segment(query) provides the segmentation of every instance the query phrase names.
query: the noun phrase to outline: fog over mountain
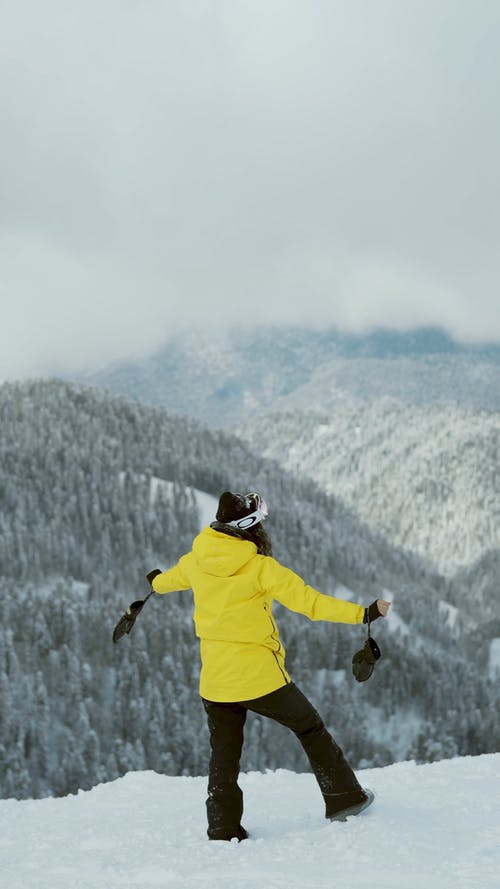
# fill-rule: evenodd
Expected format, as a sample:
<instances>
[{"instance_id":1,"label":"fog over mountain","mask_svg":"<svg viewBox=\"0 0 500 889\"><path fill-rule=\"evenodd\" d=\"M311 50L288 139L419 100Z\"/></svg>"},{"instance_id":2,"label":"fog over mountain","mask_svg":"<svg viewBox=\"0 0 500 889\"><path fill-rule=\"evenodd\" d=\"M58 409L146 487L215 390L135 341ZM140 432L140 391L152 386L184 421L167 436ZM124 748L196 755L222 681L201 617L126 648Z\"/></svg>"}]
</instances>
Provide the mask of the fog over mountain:
<instances>
[{"instance_id":1,"label":"fog over mountain","mask_svg":"<svg viewBox=\"0 0 500 889\"><path fill-rule=\"evenodd\" d=\"M497 411L500 407L500 347L493 344L473 347L458 343L441 330L432 328L416 329L400 334L387 330L378 330L366 335L350 335L333 328L320 329L264 325L256 328L236 328L218 335L209 331L174 337L148 359L112 364L97 372L80 375L81 380L150 404L160 405L176 413L195 417L213 427L228 428L269 410L288 410L298 407L332 408L347 401L364 402L388 396L409 404L454 404Z\"/></svg>"},{"instance_id":2,"label":"fog over mountain","mask_svg":"<svg viewBox=\"0 0 500 889\"><path fill-rule=\"evenodd\" d=\"M495 111L500 73L500 6L494 0L413 2L397 0L268 0L255 3L232 0L105 1L23 0L0 3L1 228L0 249L2 320L0 328L0 379L93 369L105 361L150 354L167 336L186 329L216 329L256 323L333 325L358 333L381 325L397 330L438 324L465 341L500 340L498 243L499 237L497 166L500 153L500 126Z\"/></svg>"},{"instance_id":3,"label":"fog over mountain","mask_svg":"<svg viewBox=\"0 0 500 889\"><path fill-rule=\"evenodd\" d=\"M233 428L256 453L272 457L296 475L314 480L323 490L337 495L377 532L410 551L416 552L450 576L459 571L467 572L484 560L494 564L500 551L498 411L500 407L500 348L488 344L473 349L455 341L440 329L419 329L400 334L382 329L361 337L335 331L263 326L253 330L235 330L218 338L211 334L174 339L147 362L110 367L87 378L95 384L149 403L161 404L178 413L196 416L212 426ZM479 594L488 606L489 584Z\"/></svg>"}]
</instances>

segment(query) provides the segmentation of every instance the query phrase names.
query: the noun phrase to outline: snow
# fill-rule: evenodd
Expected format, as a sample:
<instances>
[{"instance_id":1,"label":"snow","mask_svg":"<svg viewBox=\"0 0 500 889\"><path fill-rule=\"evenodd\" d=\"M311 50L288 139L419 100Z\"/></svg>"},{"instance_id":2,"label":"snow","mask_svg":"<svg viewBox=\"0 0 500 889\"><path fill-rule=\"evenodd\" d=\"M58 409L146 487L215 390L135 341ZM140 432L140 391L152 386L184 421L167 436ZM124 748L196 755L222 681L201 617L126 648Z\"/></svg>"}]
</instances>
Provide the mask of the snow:
<instances>
[{"instance_id":1,"label":"snow","mask_svg":"<svg viewBox=\"0 0 500 889\"><path fill-rule=\"evenodd\" d=\"M354 592L343 584L339 584L335 586L334 593L334 597L345 601L352 601L357 599Z\"/></svg>"},{"instance_id":2,"label":"snow","mask_svg":"<svg viewBox=\"0 0 500 889\"><path fill-rule=\"evenodd\" d=\"M390 631L395 631L399 632L401 636L407 636L410 634L410 630L407 624L398 614L394 609L393 605L388 614L386 621L387 621L387 625Z\"/></svg>"},{"instance_id":3,"label":"snow","mask_svg":"<svg viewBox=\"0 0 500 889\"><path fill-rule=\"evenodd\" d=\"M452 605L444 600L440 600L438 605L439 611L443 616L445 624L451 629L456 629L459 612L458 608Z\"/></svg>"},{"instance_id":4,"label":"snow","mask_svg":"<svg viewBox=\"0 0 500 889\"><path fill-rule=\"evenodd\" d=\"M376 791L376 801L368 811L343 823L329 823L322 818L322 801L312 775L284 771L245 774L239 779L245 795L244 823L252 837L241 843L208 842L205 832L206 778L169 777L149 772L128 773L125 777L66 798L30 801L0 800L0 850L2 885L8 889L198 889L303 889L308 886L317 889L462 889L498 889L500 869L500 753L417 766L412 761L358 773L362 783Z\"/></svg>"},{"instance_id":5,"label":"snow","mask_svg":"<svg viewBox=\"0 0 500 889\"><path fill-rule=\"evenodd\" d=\"M200 530L214 521L218 506L218 499L198 489L192 488L197 505L200 518Z\"/></svg>"},{"instance_id":6,"label":"snow","mask_svg":"<svg viewBox=\"0 0 500 889\"><path fill-rule=\"evenodd\" d=\"M500 678L500 638L495 638L490 642L489 661L489 674L492 679L496 679Z\"/></svg>"},{"instance_id":7,"label":"snow","mask_svg":"<svg viewBox=\"0 0 500 889\"><path fill-rule=\"evenodd\" d=\"M329 684L330 686L339 686L344 683L346 676L346 669L333 669L321 668L316 671L316 692L319 696L324 692L325 685Z\"/></svg>"},{"instance_id":8,"label":"snow","mask_svg":"<svg viewBox=\"0 0 500 889\"><path fill-rule=\"evenodd\" d=\"M191 486L185 486L186 491L193 494L194 496L200 518L199 523L200 530L207 525L214 521L218 503L218 499L207 493ZM150 503L153 508L159 490L166 492L168 496L173 496L174 482L153 475L149 477L150 481ZM126 475L124 471L119 472L119 482L123 485ZM145 479L146 475L136 474L136 478Z\"/></svg>"},{"instance_id":9,"label":"snow","mask_svg":"<svg viewBox=\"0 0 500 889\"><path fill-rule=\"evenodd\" d=\"M174 488L174 483L160 478L156 476L150 476L150 502L151 506L154 506L158 493L159 489L164 491L171 496Z\"/></svg>"},{"instance_id":10,"label":"snow","mask_svg":"<svg viewBox=\"0 0 500 889\"><path fill-rule=\"evenodd\" d=\"M53 574L44 582L26 586L27 594L35 596L37 600L46 600L53 597L56 586L61 585L70 594L72 598L76 597L81 598L87 597L89 592L89 585L90 584L60 575Z\"/></svg>"}]
</instances>

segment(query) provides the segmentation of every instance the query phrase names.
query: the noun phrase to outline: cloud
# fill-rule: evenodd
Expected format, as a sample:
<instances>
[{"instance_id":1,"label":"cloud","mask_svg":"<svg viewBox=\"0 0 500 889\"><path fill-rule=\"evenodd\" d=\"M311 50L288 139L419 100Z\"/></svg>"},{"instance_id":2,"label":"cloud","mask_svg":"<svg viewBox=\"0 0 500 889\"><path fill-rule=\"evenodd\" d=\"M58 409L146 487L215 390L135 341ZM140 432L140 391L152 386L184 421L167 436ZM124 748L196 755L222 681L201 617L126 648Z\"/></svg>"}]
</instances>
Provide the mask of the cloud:
<instances>
[{"instance_id":1,"label":"cloud","mask_svg":"<svg viewBox=\"0 0 500 889\"><path fill-rule=\"evenodd\" d=\"M92 366L123 356L145 354L171 333L191 325L251 324L263 321L334 323L355 330L380 325L442 324L459 338L500 339L498 300L499 183L496 171L500 145L495 92L500 73L499 32L500 6L487 0L458 8L452 0L406 4L391 0L353 0L332 4L314 0L275 0L252 4L238 0L89 0L85 3L21 1L0 6L0 112L4 123L0 148L0 377Z\"/></svg>"}]
</instances>

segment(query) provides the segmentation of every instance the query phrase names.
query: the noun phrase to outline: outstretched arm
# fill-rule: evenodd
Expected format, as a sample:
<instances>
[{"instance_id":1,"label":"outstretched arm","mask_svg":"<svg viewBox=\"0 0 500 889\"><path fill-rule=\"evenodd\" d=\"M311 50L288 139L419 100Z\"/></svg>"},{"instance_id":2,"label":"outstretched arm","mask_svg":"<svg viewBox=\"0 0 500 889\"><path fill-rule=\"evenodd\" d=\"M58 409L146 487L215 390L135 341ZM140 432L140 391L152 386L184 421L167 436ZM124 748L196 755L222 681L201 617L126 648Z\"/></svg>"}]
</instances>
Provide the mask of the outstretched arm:
<instances>
[{"instance_id":1,"label":"outstretched arm","mask_svg":"<svg viewBox=\"0 0 500 889\"><path fill-rule=\"evenodd\" d=\"M189 553L180 559L178 563L167 571L157 574L152 581L152 587L155 593L164 594L175 591L189 589L191 585L189 579L189 565L191 554Z\"/></svg>"},{"instance_id":2,"label":"outstretched arm","mask_svg":"<svg viewBox=\"0 0 500 889\"><path fill-rule=\"evenodd\" d=\"M375 601L367 608L361 605L329 596L321 593L305 583L301 577L272 558L266 557L263 561L261 578L264 588L268 589L272 597L291 610L304 614L311 620L324 620L334 622L355 624L371 622L377 618L386 616L391 603L381 599Z\"/></svg>"},{"instance_id":3,"label":"outstretched arm","mask_svg":"<svg viewBox=\"0 0 500 889\"><path fill-rule=\"evenodd\" d=\"M333 622L353 624L359 624L363 623L366 610L363 606L323 594L305 583L301 577L275 560L271 557L265 557L262 564L261 575L261 582L264 589L268 591L271 596L290 610L303 614L313 621L322 620Z\"/></svg>"}]
</instances>

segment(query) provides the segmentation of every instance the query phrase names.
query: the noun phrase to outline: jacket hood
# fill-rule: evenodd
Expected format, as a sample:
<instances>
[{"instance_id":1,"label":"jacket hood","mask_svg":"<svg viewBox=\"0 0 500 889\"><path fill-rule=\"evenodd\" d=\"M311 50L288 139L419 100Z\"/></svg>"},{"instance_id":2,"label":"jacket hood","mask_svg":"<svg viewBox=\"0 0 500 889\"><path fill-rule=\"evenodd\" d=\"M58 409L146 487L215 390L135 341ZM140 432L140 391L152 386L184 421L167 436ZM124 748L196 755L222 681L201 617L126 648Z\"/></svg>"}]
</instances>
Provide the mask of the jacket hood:
<instances>
[{"instance_id":1,"label":"jacket hood","mask_svg":"<svg viewBox=\"0 0 500 889\"><path fill-rule=\"evenodd\" d=\"M213 576L228 577L234 574L256 555L257 547L253 542L245 540L219 532L210 527L205 527L194 540L192 550L199 568L205 573Z\"/></svg>"}]
</instances>

